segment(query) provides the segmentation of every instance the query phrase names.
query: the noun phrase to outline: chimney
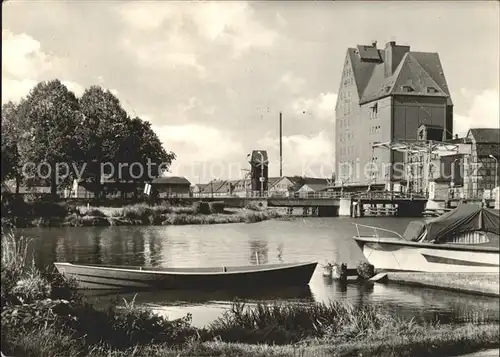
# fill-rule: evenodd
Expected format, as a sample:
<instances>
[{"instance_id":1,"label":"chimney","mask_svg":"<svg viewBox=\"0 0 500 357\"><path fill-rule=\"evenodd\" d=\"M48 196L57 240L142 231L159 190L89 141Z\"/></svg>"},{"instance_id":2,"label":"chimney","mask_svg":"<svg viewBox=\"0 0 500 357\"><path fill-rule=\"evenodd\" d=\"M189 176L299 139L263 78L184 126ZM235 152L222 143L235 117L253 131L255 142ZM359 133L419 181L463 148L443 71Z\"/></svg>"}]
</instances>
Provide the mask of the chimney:
<instances>
[{"instance_id":1,"label":"chimney","mask_svg":"<svg viewBox=\"0 0 500 357\"><path fill-rule=\"evenodd\" d=\"M410 51L410 46L406 46L396 45L396 41L392 41L385 44L385 57L384 61L385 69L385 76L386 78L392 75L397 67L400 63L406 53Z\"/></svg>"},{"instance_id":2,"label":"chimney","mask_svg":"<svg viewBox=\"0 0 500 357\"><path fill-rule=\"evenodd\" d=\"M372 47L377 48L377 41L372 41Z\"/></svg>"}]
</instances>

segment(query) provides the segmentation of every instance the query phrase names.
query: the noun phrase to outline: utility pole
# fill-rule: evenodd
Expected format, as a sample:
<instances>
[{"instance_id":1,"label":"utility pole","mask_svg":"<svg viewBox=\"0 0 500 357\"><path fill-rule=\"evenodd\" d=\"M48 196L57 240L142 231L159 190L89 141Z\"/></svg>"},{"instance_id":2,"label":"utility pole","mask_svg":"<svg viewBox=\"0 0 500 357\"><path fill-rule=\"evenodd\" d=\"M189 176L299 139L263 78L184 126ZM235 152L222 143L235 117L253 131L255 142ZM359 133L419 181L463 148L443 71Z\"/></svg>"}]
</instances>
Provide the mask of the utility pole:
<instances>
[{"instance_id":1,"label":"utility pole","mask_svg":"<svg viewBox=\"0 0 500 357\"><path fill-rule=\"evenodd\" d=\"M263 197L264 187L264 157L261 151L258 151L259 156L260 154L261 160L261 169L260 184L260 188L261 188L260 192L260 196Z\"/></svg>"},{"instance_id":2,"label":"utility pole","mask_svg":"<svg viewBox=\"0 0 500 357\"><path fill-rule=\"evenodd\" d=\"M280 177L283 177L282 164L282 126L282 112L280 112L279 115L279 133L280 139L279 137L280 151Z\"/></svg>"}]
</instances>

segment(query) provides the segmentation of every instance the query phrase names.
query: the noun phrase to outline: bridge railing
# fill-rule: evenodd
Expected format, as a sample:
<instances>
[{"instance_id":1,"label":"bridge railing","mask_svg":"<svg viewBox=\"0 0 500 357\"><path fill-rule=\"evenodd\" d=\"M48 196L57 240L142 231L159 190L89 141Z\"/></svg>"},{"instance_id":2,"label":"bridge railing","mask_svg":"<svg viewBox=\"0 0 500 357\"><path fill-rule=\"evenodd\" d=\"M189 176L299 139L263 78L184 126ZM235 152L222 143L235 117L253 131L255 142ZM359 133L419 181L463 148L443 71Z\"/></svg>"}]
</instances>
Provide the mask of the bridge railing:
<instances>
[{"instance_id":1,"label":"bridge railing","mask_svg":"<svg viewBox=\"0 0 500 357\"><path fill-rule=\"evenodd\" d=\"M425 196L411 193L407 194L395 192L378 191L368 192L338 192L340 191L330 192L325 191L323 192L318 192L296 193L289 194L281 193L271 193L266 197L271 198L277 198L300 199L341 199L345 198L369 200L384 199L414 199L425 198Z\"/></svg>"},{"instance_id":2,"label":"bridge railing","mask_svg":"<svg viewBox=\"0 0 500 357\"><path fill-rule=\"evenodd\" d=\"M287 199L334 199L344 197L348 197L344 192L343 196L340 192L328 192L318 192L296 193L286 193L272 192L267 196L268 198Z\"/></svg>"},{"instance_id":3,"label":"bridge railing","mask_svg":"<svg viewBox=\"0 0 500 357\"><path fill-rule=\"evenodd\" d=\"M411 199L424 199L425 196L413 193L405 194L405 193L382 191L360 192L320 191L322 192L297 192L293 193L287 192L263 192L263 196L259 191L249 191L245 192L221 195L221 194L214 195L214 199L218 197L222 198L226 197L264 199L342 199L355 199L368 200ZM203 195L200 197L210 197L210 195ZM201 196L194 195L194 197L199 197Z\"/></svg>"},{"instance_id":4,"label":"bridge railing","mask_svg":"<svg viewBox=\"0 0 500 357\"><path fill-rule=\"evenodd\" d=\"M374 226L365 225L354 223L357 233L357 237L373 237L378 239L382 237L387 238L396 238L406 240L402 235L397 232L390 230ZM363 231L367 231L371 233L362 233Z\"/></svg>"}]
</instances>

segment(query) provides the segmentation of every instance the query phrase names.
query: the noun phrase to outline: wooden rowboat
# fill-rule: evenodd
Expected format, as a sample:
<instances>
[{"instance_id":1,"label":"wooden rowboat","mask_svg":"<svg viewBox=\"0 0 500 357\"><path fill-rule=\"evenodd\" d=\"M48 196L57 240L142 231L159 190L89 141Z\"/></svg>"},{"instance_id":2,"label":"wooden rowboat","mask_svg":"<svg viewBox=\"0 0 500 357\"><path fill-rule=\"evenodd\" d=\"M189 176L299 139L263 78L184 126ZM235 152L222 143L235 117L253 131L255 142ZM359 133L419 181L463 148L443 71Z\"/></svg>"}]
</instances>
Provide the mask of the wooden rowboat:
<instances>
[{"instance_id":1,"label":"wooden rowboat","mask_svg":"<svg viewBox=\"0 0 500 357\"><path fill-rule=\"evenodd\" d=\"M76 280L80 289L117 289L122 290L131 289L182 289L205 290L227 290L256 287L261 288L267 286L273 287L280 286L301 286L308 285L318 263L296 263L243 266L231 266L199 268L165 268L85 264L75 264L64 262L56 262L54 264L58 272Z\"/></svg>"}]
</instances>

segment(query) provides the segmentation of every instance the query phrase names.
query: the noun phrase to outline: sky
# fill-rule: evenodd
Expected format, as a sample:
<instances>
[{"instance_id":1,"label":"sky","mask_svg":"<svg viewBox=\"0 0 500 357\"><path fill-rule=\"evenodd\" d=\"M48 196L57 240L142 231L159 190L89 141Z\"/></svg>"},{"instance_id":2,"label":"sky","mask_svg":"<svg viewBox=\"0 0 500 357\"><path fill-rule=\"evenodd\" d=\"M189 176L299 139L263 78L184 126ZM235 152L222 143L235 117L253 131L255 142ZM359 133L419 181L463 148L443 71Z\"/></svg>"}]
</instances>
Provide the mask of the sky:
<instances>
[{"instance_id":1,"label":"sky","mask_svg":"<svg viewBox=\"0 0 500 357\"><path fill-rule=\"evenodd\" d=\"M113 92L131 116L138 116L150 122L167 150L172 150L178 156L171 168L171 174L185 176L194 184L214 179L241 179L249 167L247 156L252 150L268 150L270 176L279 176L279 112L283 114L283 174L330 178L334 165L334 110L347 48L377 40L380 48L390 41L412 46L410 50L439 53L454 105L454 132L463 135L471 127L499 127L499 3L495 1L396 2L354 1L349 2L251 1L198 2L150 1L22 1L10 0L2 5L2 103L20 100L37 82L58 78L79 97L90 85L99 85Z\"/></svg>"}]
</instances>

